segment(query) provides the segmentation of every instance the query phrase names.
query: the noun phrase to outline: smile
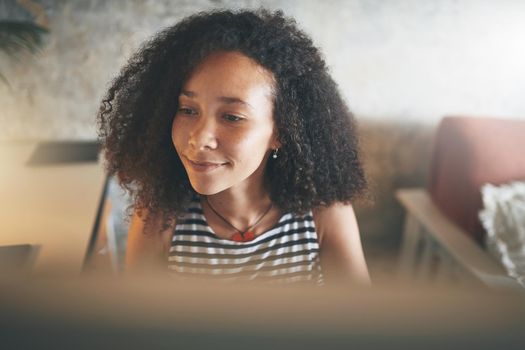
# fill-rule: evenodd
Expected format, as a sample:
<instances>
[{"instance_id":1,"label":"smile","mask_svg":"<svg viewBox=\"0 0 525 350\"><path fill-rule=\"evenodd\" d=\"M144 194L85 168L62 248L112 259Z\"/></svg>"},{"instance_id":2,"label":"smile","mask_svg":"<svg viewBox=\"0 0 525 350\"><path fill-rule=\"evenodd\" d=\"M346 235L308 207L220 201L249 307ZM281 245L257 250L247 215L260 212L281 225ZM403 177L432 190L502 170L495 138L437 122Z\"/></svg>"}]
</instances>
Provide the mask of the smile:
<instances>
[{"instance_id":1,"label":"smile","mask_svg":"<svg viewBox=\"0 0 525 350\"><path fill-rule=\"evenodd\" d=\"M207 161L194 161L188 158L186 158L192 170L199 172L208 172L216 169L228 163L205 162Z\"/></svg>"}]
</instances>

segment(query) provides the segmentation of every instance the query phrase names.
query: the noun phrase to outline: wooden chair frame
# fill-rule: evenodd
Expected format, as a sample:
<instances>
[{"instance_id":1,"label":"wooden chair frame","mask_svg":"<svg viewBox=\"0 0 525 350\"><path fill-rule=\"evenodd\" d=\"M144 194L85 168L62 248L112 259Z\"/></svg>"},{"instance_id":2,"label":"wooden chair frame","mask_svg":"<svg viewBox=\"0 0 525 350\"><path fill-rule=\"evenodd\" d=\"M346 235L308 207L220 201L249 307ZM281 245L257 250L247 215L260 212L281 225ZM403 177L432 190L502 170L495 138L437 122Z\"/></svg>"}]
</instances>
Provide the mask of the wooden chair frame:
<instances>
[{"instance_id":1,"label":"wooden chair frame","mask_svg":"<svg viewBox=\"0 0 525 350\"><path fill-rule=\"evenodd\" d=\"M425 282L465 284L479 284L494 288L520 288L518 282L508 276L502 265L491 255L470 238L464 231L442 214L424 188L414 188L410 189L401 189L396 192L396 197L406 211L406 216L399 265L399 276L404 279Z\"/></svg>"}]
</instances>

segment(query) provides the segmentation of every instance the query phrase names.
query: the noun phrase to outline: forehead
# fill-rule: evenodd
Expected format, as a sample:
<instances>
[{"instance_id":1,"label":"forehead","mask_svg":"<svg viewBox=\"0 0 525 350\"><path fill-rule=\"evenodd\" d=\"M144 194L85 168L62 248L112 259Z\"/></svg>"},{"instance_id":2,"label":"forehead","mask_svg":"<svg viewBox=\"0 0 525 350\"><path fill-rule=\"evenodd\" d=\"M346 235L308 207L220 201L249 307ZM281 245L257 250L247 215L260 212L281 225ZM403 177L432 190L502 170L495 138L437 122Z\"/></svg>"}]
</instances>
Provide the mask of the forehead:
<instances>
[{"instance_id":1,"label":"forehead","mask_svg":"<svg viewBox=\"0 0 525 350\"><path fill-rule=\"evenodd\" d=\"M274 78L272 73L250 58L239 52L231 51L233 52L220 52L214 53L205 58L194 70L186 81L183 88L185 90L190 90L196 92L214 90L220 93L238 95L249 95L254 92L262 93L271 97L274 89Z\"/></svg>"}]
</instances>

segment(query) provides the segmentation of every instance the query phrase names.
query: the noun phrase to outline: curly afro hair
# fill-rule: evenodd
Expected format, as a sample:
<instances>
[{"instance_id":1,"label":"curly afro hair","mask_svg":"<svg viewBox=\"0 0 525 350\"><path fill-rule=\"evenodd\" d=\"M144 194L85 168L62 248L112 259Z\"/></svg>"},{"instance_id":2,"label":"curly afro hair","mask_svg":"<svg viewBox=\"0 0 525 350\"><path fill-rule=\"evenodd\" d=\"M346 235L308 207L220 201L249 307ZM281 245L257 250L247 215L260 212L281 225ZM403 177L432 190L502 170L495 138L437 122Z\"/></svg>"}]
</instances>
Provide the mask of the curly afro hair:
<instances>
[{"instance_id":1,"label":"curly afro hair","mask_svg":"<svg viewBox=\"0 0 525 350\"><path fill-rule=\"evenodd\" d=\"M234 51L242 53L273 73L275 83L274 108L275 126L281 146L278 158L268 160L265 181L272 202L285 211L303 213L313 208L339 202L348 203L366 189L366 179L359 156L355 122L328 71L320 52L305 33L298 29L293 19L285 17L281 11L271 12L262 9L255 11L217 11L201 13L188 17L177 24L164 30L143 45L116 77L103 100L98 114L99 134L104 151L108 175L116 175L119 182L133 197L135 209L161 213L167 221L182 213L196 193L191 186L185 170L171 141L171 124L178 108L178 96L185 81L197 65L210 54L219 51Z\"/></svg>"}]
</instances>

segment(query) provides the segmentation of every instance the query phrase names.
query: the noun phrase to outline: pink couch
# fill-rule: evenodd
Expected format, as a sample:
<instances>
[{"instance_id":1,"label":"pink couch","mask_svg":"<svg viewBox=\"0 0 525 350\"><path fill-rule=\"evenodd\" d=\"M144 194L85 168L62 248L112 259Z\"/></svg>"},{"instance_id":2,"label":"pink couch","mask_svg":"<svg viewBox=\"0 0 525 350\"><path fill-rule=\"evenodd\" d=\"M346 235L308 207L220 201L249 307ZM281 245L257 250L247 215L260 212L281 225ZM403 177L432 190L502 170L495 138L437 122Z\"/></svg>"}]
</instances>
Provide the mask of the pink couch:
<instances>
[{"instance_id":1,"label":"pink couch","mask_svg":"<svg viewBox=\"0 0 525 350\"><path fill-rule=\"evenodd\" d=\"M437 128L434 146L434 153L430 168L430 177L427 188L403 188L396 191L397 198L406 211L405 223L399 261L399 276L407 280L449 284L483 285L493 288L521 288L516 280L509 276L501 262L483 247L485 235L478 216L482 208L481 187L487 183L498 185L514 181L525 179L525 120L513 120L465 117L445 117Z\"/></svg>"},{"instance_id":2,"label":"pink couch","mask_svg":"<svg viewBox=\"0 0 525 350\"><path fill-rule=\"evenodd\" d=\"M439 125L435 139L433 159L431 165L428 190L434 203L451 221L458 225L478 243L482 243L485 234L477 214L482 208L480 189L483 184L490 183L497 185L515 180L525 180L525 120L513 120L486 118L458 117L445 117Z\"/></svg>"}]
</instances>

